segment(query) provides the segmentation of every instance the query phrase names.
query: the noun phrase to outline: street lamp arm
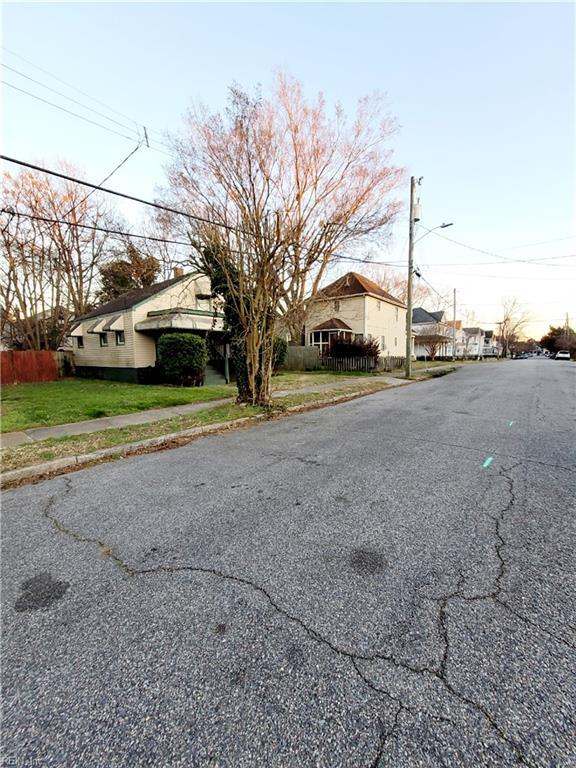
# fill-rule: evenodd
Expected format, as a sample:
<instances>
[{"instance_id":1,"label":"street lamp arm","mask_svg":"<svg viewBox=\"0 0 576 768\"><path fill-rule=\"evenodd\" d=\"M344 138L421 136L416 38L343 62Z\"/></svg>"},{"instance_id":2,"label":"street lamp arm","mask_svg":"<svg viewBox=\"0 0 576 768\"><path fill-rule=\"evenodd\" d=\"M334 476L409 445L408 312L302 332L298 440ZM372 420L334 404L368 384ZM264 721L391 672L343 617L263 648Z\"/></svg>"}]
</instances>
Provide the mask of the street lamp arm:
<instances>
[{"instance_id":1,"label":"street lamp arm","mask_svg":"<svg viewBox=\"0 0 576 768\"><path fill-rule=\"evenodd\" d=\"M442 223L441 225L437 225L437 226L431 229L428 229L426 233L414 241L414 245L415 244L420 241L429 234L440 228L443 229L448 227L453 226L453 223Z\"/></svg>"}]
</instances>

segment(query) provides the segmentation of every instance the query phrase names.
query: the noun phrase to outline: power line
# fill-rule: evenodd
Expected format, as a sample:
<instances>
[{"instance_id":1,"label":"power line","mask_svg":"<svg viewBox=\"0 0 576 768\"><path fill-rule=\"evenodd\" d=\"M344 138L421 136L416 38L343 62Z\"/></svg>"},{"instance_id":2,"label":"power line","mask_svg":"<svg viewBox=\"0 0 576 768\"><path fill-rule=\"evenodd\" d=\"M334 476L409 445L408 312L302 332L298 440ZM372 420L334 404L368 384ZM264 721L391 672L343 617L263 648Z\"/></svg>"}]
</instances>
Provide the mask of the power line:
<instances>
[{"instance_id":1,"label":"power line","mask_svg":"<svg viewBox=\"0 0 576 768\"><path fill-rule=\"evenodd\" d=\"M121 122L104 114L104 113L94 109L75 99L65 94L60 91L49 86L36 79L31 77L4 63L2 66L7 69L28 80L44 88L61 97L66 99L88 111L89 111L127 130L135 132L139 137L138 129Z\"/></svg>"},{"instance_id":2,"label":"power line","mask_svg":"<svg viewBox=\"0 0 576 768\"><path fill-rule=\"evenodd\" d=\"M576 266L576 264L561 265L540 263L540 262L552 260L571 258L575 258L576 254L566 254L561 256L537 257L537 259L517 260L518 264L531 264L535 266L556 267ZM469 266L499 265L502 266L508 266L509 262L497 261L499 262L469 262L465 263L459 262L440 262L428 265L434 267L455 266L465 268Z\"/></svg>"},{"instance_id":3,"label":"power line","mask_svg":"<svg viewBox=\"0 0 576 768\"><path fill-rule=\"evenodd\" d=\"M4 155L0 155L0 159L24 167L78 184L109 194L116 196L155 208L161 210L183 216L189 219L220 227L229 231L238 232L244 234L248 234L240 229L224 223L214 221L167 206L113 190L86 181L80 180L68 175L64 174Z\"/></svg>"},{"instance_id":4,"label":"power line","mask_svg":"<svg viewBox=\"0 0 576 768\"><path fill-rule=\"evenodd\" d=\"M422 225L424 229L438 237L470 250L494 257L506 262L530 264L538 265L538 261L542 261L542 258L538 259L525 260L502 256L501 254L472 246L439 233Z\"/></svg>"},{"instance_id":5,"label":"power line","mask_svg":"<svg viewBox=\"0 0 576 768\"><path fill-rule=\"evenodd\" d=\"M169 239L152 236L94 225L83 224L66 221L62 219L45 217L18 211L14 211L6 208L1 208L0 213L6 213L17 216L21 216L30 219L52 224L62 224L67 226L103 232L112 235L123 236L121 237L142 239L169 244L181 245L188 247L192 247L190 242Z\"/></svg>"},{"instance_id":6,"label":"power line","mask_svg":"<svg viewBox=\"0 0 576 768\"><path fill-rule=\"evenodd\" d=\"M5 85L42 103L46 104L92 125L100 128L108 132L129 140L134 141L135 135L129 136L105 125L64 107L49 100L43 98L31 92L14 85L4 80L0 81ZM171 157L169 153L157 147L148 145L149 149L153 151L158 152L166 156Z\"/></svg>"},{"instance_id":7,"label":"power line","mask_svg":"<svg viewBox=\"0 0 576 768\"><path fill-rule=\"evenodd\" d=\"M5 85L24 94L73 116L102 129L126 139L133 141L135 136L128 136L118 131L79 114L57 104L16 86L4 80L0 81Z\"/></svg>"},{"instance_id":8,"label":"power line","mask_svg":"<svg viewBox=\"0 0 576 768\"><path fill-rule=\"evenodd\" d=\"M576 237L574 235L551 239L548 240L519 245L509 247L502 248L498 249L506 251L509 250L514 250L552 243L567 240L573 239Z\"/></svg>"},{"instance_id":9,"label":"power line","mask_svg":"<svg viewBox=\"0 0 576 768\"><path fill-rule=\"evenodd\" d=\"M97 188L93 189L63 214L63 217L67 217L72 213L90 197L96 191L101 189L101 185L105 183L109 179L136 153L141 146L142 142L141 140L137 145L100 183ZM36 236L21 244L22 247L26 247L33 242ZM62 219L60 223L69 224L69 223Z\"/></svg>"},{"instance_id":10,"label":"power line","mask_svg":"<svg viewBox=\"0 0 576 768\"><path fill-rule=\"evenodd\" d=\"M46 69L40 66L5 46L1 46L3 50L43 73L63 84L74 91L84 96L110 111L128 120L138 126L142 123L96 98L90 94L65 80ZM162 137L162 132L150 127L150 131ZM8 66L4 64L3 66Z\"/></svg>"}]
</instances>

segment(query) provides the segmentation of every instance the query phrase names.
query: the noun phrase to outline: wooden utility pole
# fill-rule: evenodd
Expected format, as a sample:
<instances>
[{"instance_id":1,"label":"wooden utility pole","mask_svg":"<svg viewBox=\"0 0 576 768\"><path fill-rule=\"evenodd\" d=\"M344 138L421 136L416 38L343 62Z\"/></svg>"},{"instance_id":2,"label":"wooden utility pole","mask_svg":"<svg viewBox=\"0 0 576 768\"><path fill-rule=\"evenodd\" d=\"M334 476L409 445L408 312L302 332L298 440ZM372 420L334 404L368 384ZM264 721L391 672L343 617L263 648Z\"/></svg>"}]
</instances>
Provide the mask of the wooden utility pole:
<instances>
[{"instance_id":1,"label":"wooden utility pole","mask_svg":"<svg viewBox=\"0 0 576 768\"><path fill-rule=\"evenodd\" d=\"M412 372L412 362L411 358L412 354L412 290L413 268L414 225L414 216L415 196L416 180L413 175L410 180L410 198L409 221L409 239L408 262L407 304L406 327L406 349L405 372L406 378L411 378Z\"/></svg>"},{"instance_id":2,"label":"wooden utility pole","mask_svg":"<svg viewBox=\"0 0 576 768\"><path fill-rule=\"evenodd\" d=\"M456 288L453 291L453 318L452 341L452 360L455 361L456 359Z\"/></svg>"}]
</instances>

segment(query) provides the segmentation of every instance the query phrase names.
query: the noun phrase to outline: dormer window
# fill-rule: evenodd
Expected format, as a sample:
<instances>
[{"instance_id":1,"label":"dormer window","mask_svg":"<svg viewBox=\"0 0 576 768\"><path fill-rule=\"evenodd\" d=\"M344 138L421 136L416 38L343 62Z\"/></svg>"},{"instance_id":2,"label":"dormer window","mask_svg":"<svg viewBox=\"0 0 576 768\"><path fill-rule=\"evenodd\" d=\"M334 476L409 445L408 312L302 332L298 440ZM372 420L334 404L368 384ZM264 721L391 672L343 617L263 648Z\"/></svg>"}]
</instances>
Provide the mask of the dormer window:
<instances>
[{"instance_id":1,"label":"dormer window","mask_svg":"<svg viewBox=\"0 0 576 768\"><path fill-rule=\"evenodd\" d=\"M334 303L334 309L336 312L340 311L340 300L335 300Z\"/></svg>"}]
</instances>

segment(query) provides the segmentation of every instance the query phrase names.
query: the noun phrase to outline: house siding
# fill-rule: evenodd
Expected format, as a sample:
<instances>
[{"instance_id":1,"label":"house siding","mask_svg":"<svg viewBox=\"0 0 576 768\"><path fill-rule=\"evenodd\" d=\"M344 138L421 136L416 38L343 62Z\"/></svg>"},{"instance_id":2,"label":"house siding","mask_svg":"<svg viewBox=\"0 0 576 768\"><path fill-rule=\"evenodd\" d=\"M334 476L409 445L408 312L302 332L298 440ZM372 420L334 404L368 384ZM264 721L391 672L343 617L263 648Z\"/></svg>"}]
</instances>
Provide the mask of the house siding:
<instances>
[{"instance_id":1,"label":"house siding","mask_svg":"<svg viewBox=\"0 0 576 768\"><path fill-rule=\"evenodd\" d=\"M323 300L318 300L313 303L309 310L305 326L306 334L306 345L310 345L310 334L313 328L332 318L336 318L341 320L347 324L355 334L364 334L365 310L365 296L357 296L347 298ZM339 300L339 309L335 310L335 302Z\"/></svg>"},{"instance_id":2,"label":"house siding","mask_svg":"<svg viewBox=\"0 0 576 768\"><path fill-rule=\"evenodd\" d=\"M392 356L405 356L406 340L406 309L371 296L365 296L366 333L377 341L383 354L388 354ZM382 336L385 340L384 348L382 342Z\"/></svg>"},{"instance_id":3,"label":"house siding","mask_svg":"<svg viewBox=\"0 0 576 768\"><path fill-rule=\"evenodd\" d=\"M316 326L332 318L336 318L343 321L349 326L354 334L361 334L366 337L371 337L377 341L383 354L388 354L392 356L401 356L405 355L406 309L377 298L365 295L365 296L346 297L315 302L310 309L306 325L306 344L310 345L310 334ZM335 309L335 301L339 301L339 310ZM385 340L385 349L382 344L382 336Z\"/></svg>"},{"instance_id":4,"label":"house siding","mask_svg":"<svg viewBox=\"0 0 576 768\"><path fill-rule=\"evenodd\" d=\"M209 301L197 299L198 294L210 295L211 289L209 278L203 275L193 275L187 280L183 280L148 298L133 307L122 312L116 312L86 319L82 323L84 347L80 349L74 337L74 360L80 375L92 376L130 381L141 381L147 370L156 364L156 342L153 335L136 331L134 325L147 319L149 311L168 310L180 307L191 309L209 309ZM120 314L123 318L125 345L116 345L115 335L114 331L108 332L108 347L101 347L98 334L87 333L87 329L102 320L109 321ZM211 318L199 318L198 323L199 328L204 330L211 325Z\"/></svg>"},{"instance_id":5,"label":"house siding","mask_svg":"<svg viewBox=\"0 0 576 768\"><path fill-rule=\"evenodd\" d=\"M129 318L131 313L128 311L123 313L124 323L125 345L116 345L115 333L111 331L107 332L108 347L100 347L99 334L87 333L87 329L97 321L104 319L108 322L119 313L103 316L99 318L90 318L82 323L84 347L78 348L77 339L74 338L73 345L75 366L86 367L92 366L101 367L128 368L135 366L134 343L134 332Z\"/></svg>"}]
</instances>

